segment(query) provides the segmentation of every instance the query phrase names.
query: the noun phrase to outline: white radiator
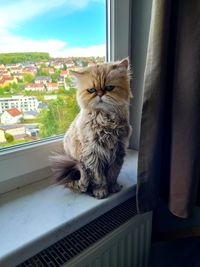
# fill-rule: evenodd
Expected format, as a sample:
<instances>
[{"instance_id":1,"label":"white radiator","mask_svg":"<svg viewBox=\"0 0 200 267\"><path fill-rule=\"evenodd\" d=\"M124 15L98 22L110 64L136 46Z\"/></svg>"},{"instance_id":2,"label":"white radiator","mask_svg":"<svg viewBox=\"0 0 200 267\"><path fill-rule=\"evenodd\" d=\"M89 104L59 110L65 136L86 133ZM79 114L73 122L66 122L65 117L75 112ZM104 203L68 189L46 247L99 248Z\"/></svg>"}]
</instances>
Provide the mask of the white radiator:
<instances>
[{"instance_id":1,"label":"white radiator","mask_svg":"<svg viewBox=\"0 0 200 267\"><path fill-rule=\"evenodd\" d=\"M31 258L17 266L20 267L57 267L61 266L66 267L147 267L150 249L151 239L152 212L144 213L146 214L137 215L135 198L133 197L116 207L69 235L59 241Z\"/></svg>"},{"instance_id":2,"label":"white radiator","mask_svg":"<svg viewBox=\"0 0 200 267\"><path fill-rule=\"evenodd\" d=\"M146 213L141 215L137 215L112 232L89 248L77 256L68 263L62 266L67 267L147 267L148 263L150 247L151 239L151 231L152 213Z\"/></svg>"}]
</instances>

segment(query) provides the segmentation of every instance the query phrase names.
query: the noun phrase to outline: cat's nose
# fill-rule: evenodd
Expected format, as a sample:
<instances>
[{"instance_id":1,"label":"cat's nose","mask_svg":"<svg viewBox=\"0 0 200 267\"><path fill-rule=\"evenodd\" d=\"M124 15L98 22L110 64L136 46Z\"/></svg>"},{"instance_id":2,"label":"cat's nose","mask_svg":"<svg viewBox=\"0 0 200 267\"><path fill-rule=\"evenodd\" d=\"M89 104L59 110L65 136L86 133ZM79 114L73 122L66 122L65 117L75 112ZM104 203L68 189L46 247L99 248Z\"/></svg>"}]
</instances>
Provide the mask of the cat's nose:
<instances>
[{"instance_id":1,"label":"cat's nose","mask_svg":"<svg viewBox=\"0 0 200 267\"><path fill-rule=\"evenodd\" d=\"M102 97L104 95L104 91L102 90L98 90L97 93L98 96Z\"/></svg>"}]
</instances>

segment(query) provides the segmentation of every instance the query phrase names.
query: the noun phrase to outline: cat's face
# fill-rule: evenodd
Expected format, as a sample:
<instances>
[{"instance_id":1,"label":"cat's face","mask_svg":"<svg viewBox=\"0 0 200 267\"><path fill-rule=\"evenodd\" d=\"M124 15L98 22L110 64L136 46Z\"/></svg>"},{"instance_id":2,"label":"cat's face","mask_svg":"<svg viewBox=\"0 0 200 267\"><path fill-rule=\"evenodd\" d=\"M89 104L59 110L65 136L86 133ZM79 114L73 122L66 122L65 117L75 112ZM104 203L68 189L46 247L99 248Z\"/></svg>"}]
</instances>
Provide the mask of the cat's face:
<instances>
[{"instance_id":1,"label":"cat's face","mask_svg":"<svg viewBox=\"0 0 200 267\"><path fill-rule=\"evenodd\" d=\"M103 110L107 112L119 110L119 107L122 106L127 105L129 101L129 97L131 96L129 81L128 61L129 60L125 59L120 62L110 63L88 67L79 72L72 72L77 79L77 88L78 86L77 97L78 103L81 108L93 110Z\"/></svg>"}]
</instances>

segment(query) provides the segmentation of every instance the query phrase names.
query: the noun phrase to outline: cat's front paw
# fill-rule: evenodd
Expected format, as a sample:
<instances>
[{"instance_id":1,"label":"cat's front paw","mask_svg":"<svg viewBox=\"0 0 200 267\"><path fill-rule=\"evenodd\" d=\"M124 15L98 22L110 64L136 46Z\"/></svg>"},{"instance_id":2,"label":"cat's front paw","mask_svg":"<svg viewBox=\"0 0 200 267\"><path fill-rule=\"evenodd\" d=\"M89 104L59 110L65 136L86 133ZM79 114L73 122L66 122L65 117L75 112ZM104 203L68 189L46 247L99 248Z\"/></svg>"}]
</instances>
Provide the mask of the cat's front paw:
<instances>
[{"instance_id":1,"label":"cat's front paw","mask_svg":"<svg viewBox=\"0 0 200 267\"><path fill-rule=\"evenodd\" d=\"M93 191L93 195L98 199L102 199L107 197L109 193L107 188L103 187L105 188L94 188Z\"/></svg>"},{"instance_id":2,"label":"cat's front paw","mask_svg":"<svg viewBox=\"0 0 200 267\"><path fill-rule=\"evenodd\" d=\"M119 192L122 188L124 186L117 184L119 183L114 183L116 184L110 184L109 187L109 192L111 193L115 193Z\"/></svg>"}]
</instances>

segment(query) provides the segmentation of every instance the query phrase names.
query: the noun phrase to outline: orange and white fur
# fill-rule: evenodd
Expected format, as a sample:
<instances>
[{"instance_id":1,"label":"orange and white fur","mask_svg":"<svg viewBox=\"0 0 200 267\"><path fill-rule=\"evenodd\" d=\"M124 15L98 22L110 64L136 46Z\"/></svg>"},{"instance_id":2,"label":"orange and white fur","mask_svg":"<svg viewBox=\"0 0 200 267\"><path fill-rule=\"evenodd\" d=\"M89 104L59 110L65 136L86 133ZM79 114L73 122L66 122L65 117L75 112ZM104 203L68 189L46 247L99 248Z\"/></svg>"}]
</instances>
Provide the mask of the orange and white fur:
<instances>
[{"instance_id":1,"label":"orange and white fur","mask_svg":"<svg viewBox=\"0 0 200 267\"><path fill-rule=\"evenodd\" d=\"M65 134L64 141L64 146L65 154L52 157L52 168L56 181L75 191L82 192L88 192L99 199L107 197L109 193L114 193L120 191L121 187L117 182L117 178L121 169L123 163L126 150L131 132L131 128L129 122L129 98L131 97L129 68L128 59L125 59L119 62L107 63L88 67L73 73L77 81L77 101L81 110Z\"/></svg>"}]
</instances>

